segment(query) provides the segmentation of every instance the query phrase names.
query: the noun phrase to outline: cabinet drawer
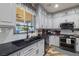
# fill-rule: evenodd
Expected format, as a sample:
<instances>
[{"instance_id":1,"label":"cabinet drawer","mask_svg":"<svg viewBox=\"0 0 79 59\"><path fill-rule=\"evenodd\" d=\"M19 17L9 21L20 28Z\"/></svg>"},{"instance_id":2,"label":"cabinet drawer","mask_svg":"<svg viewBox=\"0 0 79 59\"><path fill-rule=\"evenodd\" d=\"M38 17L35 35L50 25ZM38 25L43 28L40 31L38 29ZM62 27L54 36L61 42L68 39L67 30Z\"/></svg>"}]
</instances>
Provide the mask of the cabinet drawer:
<instances>
[{"instance_id":1,"label":"cabinet drawer","mask_svg":"<svg viewBox=\"0 0 79 59\"><path fill-rule=\"evenodd\" d=\"M21 56L30 56L35 55L35 50L36 49L33 48L29 49L23 52L21 50L20 55Z\"/></svg>"},{"instance_id":2,"label":"cabinet drawer","mask_svg":"<svg viewBox=\"0 0 79 59\"><path fill-rule=\"evenodd\" d=\"M36 44L32 44L34 45L31 45L21 50L20 51L20 55L23 56L28 56L34 54L35 54Z\"/></svg>"}]
</instances>

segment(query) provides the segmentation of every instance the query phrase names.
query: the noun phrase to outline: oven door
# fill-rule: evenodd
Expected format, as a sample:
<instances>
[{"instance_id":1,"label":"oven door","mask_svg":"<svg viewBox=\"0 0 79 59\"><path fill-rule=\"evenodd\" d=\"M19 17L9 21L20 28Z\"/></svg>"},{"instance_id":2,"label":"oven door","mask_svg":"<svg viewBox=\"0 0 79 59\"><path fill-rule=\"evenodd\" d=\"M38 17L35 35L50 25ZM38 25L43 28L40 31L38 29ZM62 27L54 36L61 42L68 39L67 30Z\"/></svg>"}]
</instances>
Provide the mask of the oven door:
<instances>
[{"instance_id":1,"label":"oven door","mask_svg":"<svg viewBox=\"0 0 79 59\"><path fill-rule=\"evenodd\" d=\"M69 38L66 39L66 44L71 44L71 39Z\"/></svg>"}]
</instances>

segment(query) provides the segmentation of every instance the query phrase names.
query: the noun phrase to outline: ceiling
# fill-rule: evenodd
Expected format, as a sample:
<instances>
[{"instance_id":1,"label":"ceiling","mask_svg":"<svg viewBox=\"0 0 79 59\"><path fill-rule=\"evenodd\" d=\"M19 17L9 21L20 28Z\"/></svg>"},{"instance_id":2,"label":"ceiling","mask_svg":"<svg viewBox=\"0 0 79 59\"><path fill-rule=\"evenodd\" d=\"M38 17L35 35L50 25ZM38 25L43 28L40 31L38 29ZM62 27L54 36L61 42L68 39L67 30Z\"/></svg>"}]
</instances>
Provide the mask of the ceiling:
<instances>
[{"instance_id":1,"label":"ceiling","mask_svg":"<svg viewBox=\"0 0 79 59\"><path fill-rule=\"evenodd\" d=\"M43 3L41 4L47 12L52 13L60 11L65 9L74 7L79 5L79 3ZM54 8L54 5L57 4L60 6L58 8Z\"/></svg>"}]
</instances>

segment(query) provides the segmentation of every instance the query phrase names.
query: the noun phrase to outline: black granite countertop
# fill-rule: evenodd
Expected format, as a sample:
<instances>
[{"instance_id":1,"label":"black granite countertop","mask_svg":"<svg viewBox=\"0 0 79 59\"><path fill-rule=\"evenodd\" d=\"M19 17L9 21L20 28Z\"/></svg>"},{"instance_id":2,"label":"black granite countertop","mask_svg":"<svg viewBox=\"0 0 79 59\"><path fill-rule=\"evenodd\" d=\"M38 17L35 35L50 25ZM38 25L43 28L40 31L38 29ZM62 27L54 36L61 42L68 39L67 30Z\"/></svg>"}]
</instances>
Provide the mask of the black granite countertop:
<instances>
[{"instance_id":1,"label":"black granite countertop","mask_svg":"<svg viewBox=\"0 0 79 59\"><path fill-rule=\"evenodd\" d=\"M53 36L51 35L56 36L65 36L63 35L74 36L75 38L79 38L79 35L73 34L62 34L58 35L54 34L52 34L48 36Z\"/></svg>"},{"instance_id":2,"label":"black granite countertop","mask_svg":"<svg viewBox=\"0 0 79 59\"><path fill-rule=\"evenodd\" d=\"M38 42L38 41L42 40L42 38L38 38L34 37L35 38L29 38L31 39L27 41L23 40L16 41L3 44L0 44L0 56L7 56L15 52L28 46L33 44L34 43Z\"/></svg>"}]
</instances>

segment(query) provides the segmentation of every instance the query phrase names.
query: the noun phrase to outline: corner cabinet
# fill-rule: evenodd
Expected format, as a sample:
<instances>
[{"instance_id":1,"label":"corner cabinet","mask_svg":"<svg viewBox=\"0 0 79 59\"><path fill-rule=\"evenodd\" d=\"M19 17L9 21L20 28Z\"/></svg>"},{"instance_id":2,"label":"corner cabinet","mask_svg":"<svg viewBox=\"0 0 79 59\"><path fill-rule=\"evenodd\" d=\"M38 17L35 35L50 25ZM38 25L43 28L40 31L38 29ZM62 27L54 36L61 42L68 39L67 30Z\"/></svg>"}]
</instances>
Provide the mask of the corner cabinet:
<instances>
[{"instance_id":1,"label":"corner cabinet","mask_svg":"<svg viewBox=\"0 0 79 59\"><path fill-rule=\"evenodd\" d=\"M44 54L44 39L41 40L31 45L20 50L14 53L9 55L10 56L43 56Z\"/></svg>"},{"instance_id":2,"label":"corner cabinet","mask_svg":"<svg viewBox=\"0 0 79 59\"><path fill-rule=\"evenodd\" d=\"M16 4L14 3L3 3L1 4L0 5L0 25L7 25L14 26L15 25L16 17Z\"/></svg>"}]
</instances>

